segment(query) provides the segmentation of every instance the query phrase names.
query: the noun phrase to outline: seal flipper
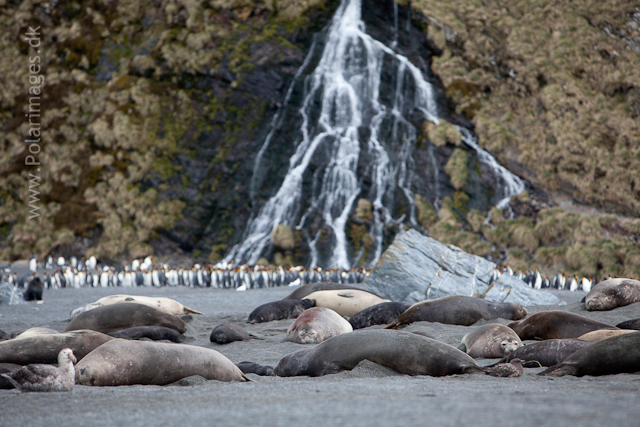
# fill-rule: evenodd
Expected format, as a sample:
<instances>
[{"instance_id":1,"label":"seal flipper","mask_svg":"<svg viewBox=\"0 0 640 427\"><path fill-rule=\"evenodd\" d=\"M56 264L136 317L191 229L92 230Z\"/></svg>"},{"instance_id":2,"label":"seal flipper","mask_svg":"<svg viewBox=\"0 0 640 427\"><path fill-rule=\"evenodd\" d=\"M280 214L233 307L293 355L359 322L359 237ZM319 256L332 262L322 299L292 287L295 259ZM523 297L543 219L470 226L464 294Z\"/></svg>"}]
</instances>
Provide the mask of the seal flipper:
<instances>
[{"instance_id":1,"label":"seal flipper","mask_svg":"<svg viewBox=\"0 0 640 427\"><path fill-rule=\"evenodd\" d=\"M562 362L561 364L554 365L543 371L537 374L541 376L549 376L558 377L566 375L576 375L577 371L577 366L567 363Z\"/></svg>"},{"instance_id":2,"label":"seal flipper","mask_svg":"<svg viewBox=\"0 0 640 427\"><path fill-rule=\"evenodd\" d=\"M466 353L467 353L467 348L465 344L463 343L461 343L457 348L457 349Z\"/></svg>"},{"instance_id":3,"label":"seal flipper","mask_svg":"<svg viewBox=\"0 0 640 427\"><path fill-rule=\"evenodd\" d=\"M1 376L8 380L16 389L21 390L20 384L13 379L9 374L3 374L5 373L1 374L0 375Z\"/></svg>"},{"instance_id":4,"label":"seal flipper","mask_svg":"<svg viewBox=\"0 0 640 427\"><path fill-rule=\"evenodd\" d=\"M354 296L355 295L343 294L338 294L338 296L346 298L353 298Z\"/></svg>"},{"instance_id":5,"label":"seal flipper","mask_svg":"<svg viewBox=\"0 0 640 427\"><path fill-rule=\"evenodd\" d=\"M584 296L580 302L582 303L585 303L586 299L586 295L585 298Z\"/></svg>"}]
</instances>

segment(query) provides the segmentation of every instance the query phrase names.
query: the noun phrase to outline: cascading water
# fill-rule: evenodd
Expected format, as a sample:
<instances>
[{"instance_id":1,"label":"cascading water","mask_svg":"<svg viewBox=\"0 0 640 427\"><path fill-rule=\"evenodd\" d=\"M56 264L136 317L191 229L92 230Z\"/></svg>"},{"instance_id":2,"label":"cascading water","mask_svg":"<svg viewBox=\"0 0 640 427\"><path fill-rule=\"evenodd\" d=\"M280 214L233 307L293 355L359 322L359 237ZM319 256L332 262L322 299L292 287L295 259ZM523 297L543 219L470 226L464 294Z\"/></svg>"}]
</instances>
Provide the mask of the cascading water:
<instances>
[{"instance_id":1,"label":"cascading water","mask_svg":"<svg viewBox=\"0 0 640 427\"><path fill-rule=\"evenodd\" d=\"M361 192L363 178L370 182L367 196L373 207L373 220L370 231L374 243L372 265L380 258L383 248L383 231L386 224L406 221L416 226L414 195L411 188L414 170L413 158L418 132L409 118L416 112L436 124L439 120L431 85L425 79L421 71L406 58L394 51L398 38L397 4L394 10L394 40L389 47L365 33L365 25L361 18L361 0L342 0L329 26L321 56L314 71L306 77L304 99L298 112L301 118L301 126L294 142L295 150L289 161L288 170L280 187L251 220L241 243L233 247L225 259L255 264L270 243L272 234L280 223L304 232L310 251L310 266L314 267L321 261L323 266L347 269L351 266L345 227L355 201ZM460 127L465 143L476 151L481 161L497 171L505 184L505 197L521 192L522 182L503 168L485 151L479 148L470 132ZM273 119L272 128L259 153L252 183L252 195L256 192L258 164L271 143L276 129L283 123L284 107ZM331 258L319 261L317 245L324 229L331 230ZM395 190L400 190L409 208L408 212L395 219L391 216ZM314 55L315 42L303 65L297 73L285 99L285 107L293 88ZM317 217L322 224L313 226L317 230L313 236L304 226ZM304 181L312 181L310 197L303 200L302 194ZM381 94L383 69L391 81ZM366 165L363 175L358 177L358 165L364 155ZM322 163L321 167L311 168L313 162Z\"/></svg>"}]
</instances>

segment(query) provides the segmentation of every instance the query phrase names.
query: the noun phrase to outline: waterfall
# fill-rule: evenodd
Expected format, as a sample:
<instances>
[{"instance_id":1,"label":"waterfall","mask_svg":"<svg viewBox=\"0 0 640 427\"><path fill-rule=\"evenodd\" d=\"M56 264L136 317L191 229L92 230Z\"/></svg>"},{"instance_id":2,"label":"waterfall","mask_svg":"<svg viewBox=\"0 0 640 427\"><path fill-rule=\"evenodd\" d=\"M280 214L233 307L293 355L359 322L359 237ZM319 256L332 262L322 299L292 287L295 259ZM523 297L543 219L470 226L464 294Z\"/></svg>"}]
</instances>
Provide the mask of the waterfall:
<instances>
[{"instance_id":1,"label":"waterfall","mask_svg":"<svg viewBox=\"0 0 640 427\"><path fill-rule=\"evenodd\" d=\"M383 251L383 233L385 225L407 221L416 226L414 195L411 188L414 171L413 153L419 133L409 119L417 111L427 120L437 123L439 119L431 85L424 77L421 71L406 58L394 51L398 40L398 11L394 1L394 41L389 47L367 34L361 16L361 0L342 0L327 30L321 56L315 69L304 80L304 98L298 112L301 125L293 143L294 150L281 186L250 221L245 231L242 242L232 248L225 259L255 264L271 242L271 235L281 223L301 231L310 249L311 267L318 265L348 269L351 265L345 228L354 203L362 191L363 178L371 184L365 197L371 201L373 209L370 232L373 239L372 264L377 262ZM252 198L256 192L258 165L272 141L276 130L284 121L284 112L294 86L320 48L315 42L289 88L284 105L272 121L271 130L258 154L251 187ZM460 127L465 143L476 151L480 159L491 167L510 175L485 151L478 147L470 132ZM317 246L324 230L330 231L331 257L320 261ZM400 191L409 209L398 218L391 217L395 190ZM362 176L358 176L358 165L363 157L367 163ZM311 183L311 194L302 195L304 182ZM505 191L510 196L520 187L515 184ZM381 85L383 70L392 80ZM315 224L315 234L309 232L312 220ZM502 180L509 186L515 178ZM290 144L279 140L278 144Z\"/></svg>"}]
</instances>

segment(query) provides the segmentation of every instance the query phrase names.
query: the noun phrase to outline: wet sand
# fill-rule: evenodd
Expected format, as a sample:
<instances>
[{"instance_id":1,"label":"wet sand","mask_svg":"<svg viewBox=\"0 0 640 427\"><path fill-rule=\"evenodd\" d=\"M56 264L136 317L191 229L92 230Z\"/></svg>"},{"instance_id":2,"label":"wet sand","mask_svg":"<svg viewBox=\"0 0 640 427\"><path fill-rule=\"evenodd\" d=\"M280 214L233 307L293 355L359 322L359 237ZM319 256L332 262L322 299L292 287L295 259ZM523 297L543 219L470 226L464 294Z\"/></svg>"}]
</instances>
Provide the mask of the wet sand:
<instances>
[{"instance_id":1,"label":"wet sand","mask_svg":"<svg viewBox=\"0 0 640 427\"><path fill-rule=\"evenodd\" d=\"M285 378L248 375L252 381L248 383L201 382L195 385L177 386L75 387L71 393L21 393L15 390L0 390L0 425L50 426L55 425L75 426L150 425L156 426L195 425L275 425L279 426L320 425L368 426L387 425L497 425L538 426L548 424L574 426L637 425L640 418L640 374L625 374L597 377L540 377L536 375L543 368L527 369L521 378L496 378L485 375L457 375L439 378L425 376L411 377L366 361L351 371L317 378L303 377ZM234 362L249 361L274 367L282 356L308 346L285 341L286 330L293 320L285 320L253 325L244 323L252 310L261 304L283 298L294 288L274 288L245 291L183 288L143 288L102 288L45 290L45 304L0 305L0 329L12 334L34 326L47 326L62 332L67 326L70 310L108 295L121 293L172 298L206 315L182 317L187 321L187 343L216 349ZM640 303L606 312L587 312L581 302L584 292L555 292L567 305L528 307L530 314L549 309L568 310L614 325L624 320L640 317ZM219 345L209 342L210 332L218 323L240 323L248 332L265 339ZM469 327L420 322L409 326L406 330L424 330L437 339L457 347ZM496 359L476 359L480 365L486 365Z\"/></svg>"}]
</instances>

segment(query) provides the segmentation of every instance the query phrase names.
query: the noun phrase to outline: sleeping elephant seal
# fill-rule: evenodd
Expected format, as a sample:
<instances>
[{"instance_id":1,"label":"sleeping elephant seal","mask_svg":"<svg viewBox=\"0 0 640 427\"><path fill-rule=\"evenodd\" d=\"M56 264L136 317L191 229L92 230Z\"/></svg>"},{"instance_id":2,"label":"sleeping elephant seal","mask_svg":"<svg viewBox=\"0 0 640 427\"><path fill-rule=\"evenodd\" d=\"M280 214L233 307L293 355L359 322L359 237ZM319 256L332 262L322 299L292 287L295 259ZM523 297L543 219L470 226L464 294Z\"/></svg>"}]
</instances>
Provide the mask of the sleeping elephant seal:
<instances>
[{"instance_id":1,"label":"sleeping elephant seal","mask_svg":"<svg viewBox=\"0 0 640 427\"><path fill-rule=\"evenodd\" d=\"M305 310L287 330L287 340L293 342L304 344L311 344L320 343L332 337L353 331L351 324L336 312L330 309L323 307L316 307Z\"/></svg>"},{"instance_id":2,"label":"sleeping elephant seal","mask_svg":"<svg viewBox=\"0 0 640 427\"><path fill-rule=\"evenodd\" d=\"M208 380L231 381L248 381L240 369L227 358L218 352L214 350L192 345L114 339L90 353L76 365L76 383L81 385L94 386L114 386L139 384L144 385L164 385L172 383L186 377L197 375L201 376Z\"/></svg>"},{"instance_id":3,"label":"sleeping elephant seal","mask_svg":"<svg viewBox=\"0 0 640 427\"><path fill-rule=\"evenodd\" d=\"M560 363L575 352L591 345L592 343L583 340L572 338L566 339L553 339L532 343L519 348L500 360L498 363L510 362L513 358L520 358L524 367L531 368L537 368L541 366L549 367Z\"/></svg>"},{"instance_id":4,"label":"sleeping elephant seal","mask_svg":"<svg viewBox=\"0 0 640 427\"><path fill-rule=\"evenodd\" d=\"M167 340L177 343L181 343L186 340L185 336L173 329L160 326L138 326L136 327L128 328L118 332L112 332L107 335L117 338L133 340L137 340L146 338L154 341Z\"/></svg>"},{"instance_id":5,"label":"sleeping elephant seal","mask_svg":"<svg viewBox=\"0 0 640 427\"><path fill-rule=\"evenodd\" d=\"M317 291L330 290L361 290L363 289L345 284L327 282L316 282L314 283L310 283L299 287L286 297L282 299L287 300L292 299L296 300L300 300L305 298L312 293ZM370 292L369 293L376 295Z\"/></svg>"},{"instance_id":6,"label":"sleeping elephant seal","mask_svg":"<svg viewBox=\"0 0 640 427\"><path fill-rule=\"evenodd\" d=\"M596 376L640 372L640 332L634 332L605 339L575 352L561 363L557 364L538 374L544 376L553 376L557 377L567 375L582 376L587 375Z\"/></svg>"},{"instance_id":7,"label":"sleeping elephant seal","mask_svg":"<svg viewBox=\"0 0 640 427\"><path fill-rule=\"evenodd\" d=\"M219 344L226 344L237 341L243 341L250 340L252 337L245 329L238 325L232 324L222 324L215 327L212 331L210 335L210 341Z\"/></svg>"},{"instance_id":8,"label":"sleeping elephant seal","mask_svg":"<svg viewBox=\"0 0 640 427\"><path fill-rule=\"evenodd\" d=\"M409 308L410 304L399 302L384 302L365 309L352 316L349 320L354 330L368 327L374 325L385 325L390 323L396 319L401 314Z\"/></svg>"},{"instance_id":9,"label":"sleeping elephant seal","mask_svg":"<svg viewBox=\"0 0 640 427\"><path fill-rule=\"evenodd\" d=\"M105 306L118 303L129 302L147 305L169 314L177 315L197 314L201 315L202 313L185 306L177 301L164 297L152 297L118 294L104 297L92 303L101 306Z\"/></svg>"},{"instance_id":10,"label":"sleeping elephant seal","mask_svg":"<svg viewBox=\"0 0 640 427\"><path fill-rule=\"evenodd\" d=\"M306 299L304 300L280 300L264 304L258 307L251 312L248 319L249 323L260 323L278 320L296 318L304 311L309 308L314 307L316 303L315 300Z\"/></svg>"},{"instance_id":11,"label":"sleeping elephant seal","mask_svg":"<svg viewBox=\"0 0 640 427\"><path fill-rule=\"evenodd\" d=\"M618 328L574 313L562 311L544 311L535 314L524 320L508 324L508 326L514 330L522 340L541 340L571 338L577 338L589 332L601 329L610 329L617 330Z\"/></svg>"},{"instance_id":12,"label":"sleeping elephant seal","mask_svg":"<svg viewBox=\"0 0 640 427\"><path fill-rule=\"evenodd\" d=\"M600 311L611 310L615 308L628 305L636 302L640 302L640 281L629 279L617 278L603 281L594 286L585 298L585 305L588 311Z\"/></svg>"},{"instance_id":13,"label":"sleeping elephant seal","mask_svg":"<svg viewBox=\"0 0 640 427\"><path fill-rule=\"evenodd\" d=\"M310 349L304 349L284 356L275 368L276 376L321 376L355 368L362 360L368 360L408 375L422 375L441 376L468 373L483 373L482 369L466 354L449 345L432 339L409 333L380 329L360 330L334 337Z\"/></svg>"},{"instance_id":14,"label":"sleeping elephant seal","mask_svg":"<svg viewBox=\"0 0 640 427\"><path fill-rule=\"evenodd\" d=\"M115 332L137 326L162 326L170 328L182 333L186 332L186 324L181 319L174 315L163 312L147 305L135 303L119 303L96 308L90 311L85 312L72 319L65 331L70 331L80 329L89 329L105 333Z\"/></svg>"},{"instance_id":15,"label":"sleeping elephant seal","mask_svg":"<svg viewBox=\"0 0 640 427\"><path fill-rule=\"evenodd\" d=\"M448 296L430 300L422 301L414 304L387 326L388 329L397 328L411 323L421 321L436 322L447 324L469 326L481 319L490 320L501 318L516 320L524 318L527 314L526 308L514 303L493 303L479 298L463 296Z\"/></svg>"},{"instance_id":16,"label":"sleeping elephant seal","mask_svg":"<svg viewBox=\"0 0 640 427\"><path fill-rule=\"evenodd\" d=\"M57 363L60 351L65 348L70 348L75 356L79 360L95 349L113 338L102 333L91 330L77 330L77 331L62 333L37 335L11 339L6 341L0 342L0 362L13 363L24 365L38 363L53 364Z\"/></svg>"},{"instance_id":17,"label":"sleeping elephant seal","mask_svg":"<svg viewBox=\"0 0 640 427\"><path fill-rule=\"evenodd\" d=\"M499 324L486 324L475 329L464 336L461 345L459 349L466 352L470 356L474 358L494 358L503 357L523 346L522 342L516 333L509 327Z\"/></svg>"},{"instance_id":18,"label":"sleeping elephant seal","mask_svg":"<svg viewBox=\"0 0 640 427\"><path fill-rule=\"evenodd\" d=\"M374 294L361 290L348 289L344 290L327 290L314 292L305 297L307 299L312 299L316 301L316 307L325 307L333 310L342 316L350 317L363 310L375 305L385 302L389 302L389 300L381 298Z\"/></svg>"},{"instance_id":19,"label":"sleeping elephant seal","mask_svg":"<svg viewBox=\"0 0 640 427\"><path fill-rule=\"evenodd\" d=\"M18 334L15 338L25 338L31 336L41 335L48 334L57 334L60 332L58 331L50 328L40 327L33 327L35 328L30 328Z\"/></svg>"},{"instance_id":20,"label":"sleeping elephant seal","mask_svg":"<svg viewBox=\"0 0 640 427\"><path fill-rule=\"evenodd\" d=\"M610 330L600 330L589 332L577 338L593 343L598 342L612 337L614 336L623 335L628 333L637 332L636 330L628 330L622 329L614 330Z\"/></svg>"}]
</instances>

